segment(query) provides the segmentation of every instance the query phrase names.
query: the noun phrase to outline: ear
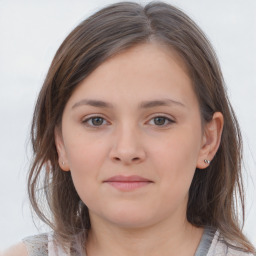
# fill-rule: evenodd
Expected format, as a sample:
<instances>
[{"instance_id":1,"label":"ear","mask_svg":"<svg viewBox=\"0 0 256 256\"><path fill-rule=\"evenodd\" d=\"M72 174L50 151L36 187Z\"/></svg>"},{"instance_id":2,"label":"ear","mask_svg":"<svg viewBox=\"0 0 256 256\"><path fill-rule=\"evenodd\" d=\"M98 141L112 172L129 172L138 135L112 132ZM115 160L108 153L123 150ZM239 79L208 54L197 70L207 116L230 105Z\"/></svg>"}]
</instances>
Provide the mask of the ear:
<instances>
[{"instance_id":1,"label":"ear","mask_svg":"<svg viewBox=\"0 0 256 256\"><path fill-rule=\"evenodd\" d=\"M202 169L204 169L209 166L210 163L204 160L208 160L211 161L214 157L219 147L224 123L224 119L222 113L218 112L215 112L212 118L212 120L205 125L201 148L200 151L197 164L197 168Z\"/></svg>"},{"instance_id":2,"label":"ear","mask_svg":"<svg viewBox=\"0 0 256 256\"><path fill-rule=\"evenodd\" d=\"M64 144L62 135L61 130L60 128L56 127L54 131L55 139L55 143L58 155L58 160L60 168L64 171L68 171L70 170L66 153L65 146Z\"/></svg>"}]
</instances>

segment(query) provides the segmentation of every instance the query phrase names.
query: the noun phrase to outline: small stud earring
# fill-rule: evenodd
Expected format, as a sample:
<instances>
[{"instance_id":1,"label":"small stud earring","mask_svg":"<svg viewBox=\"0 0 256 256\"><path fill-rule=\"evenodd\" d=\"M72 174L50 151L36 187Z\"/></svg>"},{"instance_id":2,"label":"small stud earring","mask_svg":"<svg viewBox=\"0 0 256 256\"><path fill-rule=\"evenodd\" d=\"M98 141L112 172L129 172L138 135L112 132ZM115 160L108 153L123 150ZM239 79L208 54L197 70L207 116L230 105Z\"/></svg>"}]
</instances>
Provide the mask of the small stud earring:
<instances>
[{"instance_id":1,"label":"small stud earring","mask_svg":"<svg viewBox=\"0 0 256 256\"><path fill-rule=\"evenodd\" d=\"M62 165L65 165L65 163L66 162L62 161Z\"/></svg>"},{"instance_id":2,"label":"small stud earring","mask_svg":"<svg viewBox=\"0 0 256 256\"><path fill-rule=\"evenodd\" d=\"M210 164L210 160L205 159L204 162L204 163L209 164Z\"/></svg>"}]
</instances>

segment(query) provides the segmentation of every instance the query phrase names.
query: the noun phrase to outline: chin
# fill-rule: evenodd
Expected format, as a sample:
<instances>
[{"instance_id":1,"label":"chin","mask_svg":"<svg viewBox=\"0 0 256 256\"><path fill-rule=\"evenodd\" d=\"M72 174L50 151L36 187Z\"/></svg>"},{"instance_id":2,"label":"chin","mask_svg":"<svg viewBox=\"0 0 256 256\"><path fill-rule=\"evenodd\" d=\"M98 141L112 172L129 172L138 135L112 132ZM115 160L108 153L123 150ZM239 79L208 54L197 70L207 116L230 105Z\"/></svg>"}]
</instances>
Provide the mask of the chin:
<instances>
[{"instance_id":1,"label":"chin","mask_svg":"<svg viewBox=\"0 0 256 256\"><path fill-rule=\"evenodd\" d=\"M132 211L130 208L129 210L125 209L124 210L114 211L116 212L109 215L108 221L122 228L131 229L141 228L152 225L154 221L154 217L153 216L149 216L144 212L140 210L139 212L137 211Z\"/></svg>"}]
</instances>

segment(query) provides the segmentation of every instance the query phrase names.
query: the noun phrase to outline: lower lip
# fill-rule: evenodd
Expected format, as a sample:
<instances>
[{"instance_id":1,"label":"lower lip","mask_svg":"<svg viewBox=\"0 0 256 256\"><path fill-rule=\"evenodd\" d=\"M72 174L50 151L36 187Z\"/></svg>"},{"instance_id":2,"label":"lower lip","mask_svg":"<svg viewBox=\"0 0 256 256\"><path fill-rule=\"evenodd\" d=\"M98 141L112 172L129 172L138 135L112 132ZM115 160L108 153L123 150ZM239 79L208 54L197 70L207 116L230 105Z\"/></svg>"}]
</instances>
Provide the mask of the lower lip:
<instances>
[{"instance_id":1,"label":"lower lip","mask_svg":"<svg viewBox=\"0 0 256 256\"><path fill-rule=\"evenodd\" d=\"M145 181L137 181L127 182L123 182L119 181L113 182L109 181L111 182L105 182L108 184L121 191L132 191L146 186L152 183L153 182Z\"/></svg>"}]
</instances>

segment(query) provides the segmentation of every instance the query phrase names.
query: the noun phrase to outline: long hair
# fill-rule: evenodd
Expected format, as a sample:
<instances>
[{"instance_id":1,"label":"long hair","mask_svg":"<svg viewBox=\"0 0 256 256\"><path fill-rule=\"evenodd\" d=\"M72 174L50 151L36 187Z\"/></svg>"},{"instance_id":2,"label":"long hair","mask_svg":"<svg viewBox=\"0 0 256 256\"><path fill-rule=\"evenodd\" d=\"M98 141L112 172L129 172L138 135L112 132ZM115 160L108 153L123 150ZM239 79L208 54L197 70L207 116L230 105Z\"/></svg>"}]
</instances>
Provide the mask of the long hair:
<instances>
[{"instance_id":1,"label":"long hair","mask_svg":"<svg viewBox=\"0 0 256 256\"><path fill-rule=\"evenodd\" d=\"M138 44L154 42L164 45L177 52L186 64L200 107L202 123L206 123L210 121L214 112L222 112L225 121L219 148L210 166L205 170L196 170L189 192L187 211L187 220L195 226L202 227L208 226L219 229L222 234L227 241L234 241L237 247L249 252L253 252L254 248L242 233L241 228L244 218L244 197L241 172L242 144L239 126L235 115L227 96L221 71L217 58L211 45L199 27L185 14L180 10L170 5L160 2L151 2L144 7L138 4L130 2L121 2L109 6L99 11L78 25L67 37L58 50L52 62L36 103L32 124L31 133L34 156L28 179L28 188L31 204L37 215L52 228L59 239L63 244L80 233L86 234L90 227L90 221L87 206L81 201L74 187L70 172L63 172L60 168L54 138L54 129L60 125L64 108L72 93L79 83L85 79L101 64L109 58ZM238 220L237 206L240 205L242 210L242 219Z\"/></svg>"}]
</instances>

